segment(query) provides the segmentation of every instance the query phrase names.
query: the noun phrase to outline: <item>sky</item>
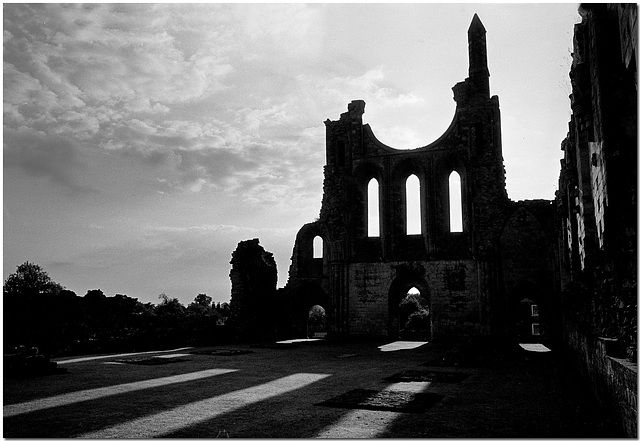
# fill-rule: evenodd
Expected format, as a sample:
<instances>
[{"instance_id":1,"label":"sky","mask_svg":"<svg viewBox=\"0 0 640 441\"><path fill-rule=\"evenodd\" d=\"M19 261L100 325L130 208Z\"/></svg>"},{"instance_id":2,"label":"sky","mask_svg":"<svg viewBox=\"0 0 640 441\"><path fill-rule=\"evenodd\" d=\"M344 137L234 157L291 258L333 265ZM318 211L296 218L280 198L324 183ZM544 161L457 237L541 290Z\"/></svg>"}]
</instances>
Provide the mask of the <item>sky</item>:
<instances>
[{"instance_id":1,"label":"sky","mask_svg":"<svg viewBox=\"0 0 640 441\"><path fill-rule=\"evenodd\" d=\"M220 302L230 301L229 260L239 241L255 238L276 258L279 287L285 286L297 229L319 217L325 156L325 119L338 120L350 101L362 98L366 103L364 118L380 141L395 148L417 148L436 140L450 125L455 109L451 87L468 77L467 29L475 12L486 27L491 93L500 97L507 189L510 199L554 199L560 167L560 144L568 132L571 52L574 23L580 22L576 4L428 4L300 4L3 4L3 279L25 261L37 263L57 282L80 295L97 288L107 295L124 294L157 304L160 292L188 304L201 292Z\"/></svg>"}]
</instances>

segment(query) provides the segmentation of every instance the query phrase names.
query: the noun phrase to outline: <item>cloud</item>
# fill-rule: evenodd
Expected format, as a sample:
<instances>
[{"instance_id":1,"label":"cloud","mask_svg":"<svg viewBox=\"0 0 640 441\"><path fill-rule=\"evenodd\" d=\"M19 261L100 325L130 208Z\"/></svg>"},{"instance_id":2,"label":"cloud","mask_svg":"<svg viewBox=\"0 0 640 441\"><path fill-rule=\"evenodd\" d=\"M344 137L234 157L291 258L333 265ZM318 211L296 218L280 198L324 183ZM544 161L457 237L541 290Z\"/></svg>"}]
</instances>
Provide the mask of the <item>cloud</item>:
<instances>
[{"instance_id":1,"label":"cloud","mask_svg":"<svg viewBox=\"0 0 640 441\"><path fill-rule=\"evenodd\" d=\"M195 235L199 237L203 235L217 234L224 235L232 233L255 234L262 232L266 232L277 235L289 235L296 231L289 228L259 228L235 225L231 224L209 224L195 225L180 227L148 224L144 226L144 231L147 236L153 236L165 234Z\"/></svg>"},{"instance_id":2,"label":"cloud","mask_svg":"<svg viewBox=\"0 0 640 441\"><path fill-rule=\"evenodd\" d=\"M187 58L175 44L175 37L151 18L152 5L127 6L123 5L24 5L14 4L5 6L4 61L4 86L5 126L17 127L26 125L50 132L69 134L77 138L87 138L124 120L135 119L137 114L164 115L170 110L171 105L210 95L224 88L222 80L232 69L216 53L200 53Z\"/></svg>"},{"instance_id":3,"label":"cloud","mask_svg":"<svg viewBox=\"0 0 640 441\"><path fill-rule=\"evenodd\" d=\"M96 190L88 184L80 181L76 175L78 170L86 166L79 154L80 147L74 142L66 138L26 129L14 130L5 128L3 135L4 167L9 168L17 168L34 177L48 179L52 182L59 185L71 194L75 195L95 192Z\"/></svg>"},{"instance_id":4,"label":"cloud","mask_svg":"<svg viewBox=\"0 0 640 441\"><path fill-rule=\"evenodd\" d=\"M233 10L242 31L248 42L243 53L245 58L267 60L275 55L279 58L288 58L300 62L300 58L316 57L321 47L324 37L322 29L322 17L318 8L310 5L300 4L261 4L259 5L236 5ZM281 67L286 69L286 64Z\"/></svg>"},{"instance_id":5,"label":"cloud","mask_svg":"<svg viewBox=\"0 0 640 441\"><path fill-rule=\"evenodd\" d=\"M251 205L268 204L286 207L318 200L322 190L322 167L324 163L324 128L319 114L336 119L351 99L366 99L371 109L382 108L393 114L400 107L422 105L417 96L398 90L387 80L384 65L353 74L354 65L327 66L322 8L311 5L211 5L147 4L31 5L5 4L5 30L4 61L5 80L4 127L13 130L15 146L30 144L29 139L19 140L26 128L58 136L66 142L76 161L81 161L85 149L102 149L156 169L159 177L165 180L162 192L202 193L221 190L238 195L238 200ZM410 131L389 131L393 136L412 139ZM62 182L63 171L58 167L55 182L68 186L75 181Z\"/></svg>"}]
</instances>

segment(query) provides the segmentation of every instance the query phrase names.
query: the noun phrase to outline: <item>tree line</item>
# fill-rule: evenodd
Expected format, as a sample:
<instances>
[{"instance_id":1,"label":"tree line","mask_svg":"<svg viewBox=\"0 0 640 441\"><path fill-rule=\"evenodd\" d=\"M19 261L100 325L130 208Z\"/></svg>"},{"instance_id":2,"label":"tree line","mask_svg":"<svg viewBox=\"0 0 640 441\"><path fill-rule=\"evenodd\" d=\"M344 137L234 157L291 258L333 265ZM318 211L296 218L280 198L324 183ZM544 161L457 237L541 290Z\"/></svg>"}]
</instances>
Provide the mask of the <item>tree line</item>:
<instances>
[{"instance_id":1,"label":"tree line","mask_svg":"<svg viewBox=\"0 0 640 441\"><path fill-rule=\"evenodd\" d=\"M183 345L202 345L223 343L230 339L229 327L225 325L230 315L229 303L215 304L210 296L200 293L186 307L177 299L160 293L160 304L142 303L136 298L121 294L107 296L99 289L88 290L84 296L80 296L51 279L39 265L27 261L17 267L17 271L9 276L4 283L4 350L6 354L18 347L37 347L42 353L59 356L64 355L119 351L135 351L172 348Z\"/></svg>"}]
</instances>

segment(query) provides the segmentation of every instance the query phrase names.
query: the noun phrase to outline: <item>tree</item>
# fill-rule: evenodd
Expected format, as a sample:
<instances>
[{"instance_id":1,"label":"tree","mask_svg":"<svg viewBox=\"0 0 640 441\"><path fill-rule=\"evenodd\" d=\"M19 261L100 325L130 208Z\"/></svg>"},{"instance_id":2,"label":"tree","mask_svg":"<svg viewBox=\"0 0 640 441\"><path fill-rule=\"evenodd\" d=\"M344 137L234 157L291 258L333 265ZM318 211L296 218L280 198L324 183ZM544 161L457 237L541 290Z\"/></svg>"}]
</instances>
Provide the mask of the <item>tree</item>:
<instances>
[{"instance_id":1,"label":"tree","mask_svg":"<svg viewBox=\"0 0 640 441\"><path fill-rule=\"evenodd\" d=\"M212 306L212 297L202 293L197 295L192 303L188 305L187 310L190 314L199 315L204 315L208 316L215 312Z\"/></svg>"},{"instance_id":2,"label":"tree","mask_svg":"<svg viewBox=\"0 0 640 441\"><path fill-rule=\"evenodd\" d=\"M307 331L309 335L312 335L316 332L321 332L326 331L327 322L326 311L322 306L318 305L314 305L309 311L307 323Z\"/></svg>"},{"instance_id":3,"label":"tree","mask_svg":"<svg viewBox=\"0 0 640 441\"><path fill-rule=\"evenodd\" d=\"M399 306L401 315L401 317L407 318L413 313L419 311L427 305L423 305L424 301L420 294L407 294L401 302Z\"/></svg>"},{"instance_id":4,"label":"tree","mask_svg":"<svg viewBox=\"0 0 640 441\"><path fill-rule=\"evenodd\" d=\"M56 331L56 321L60 319L56 312L55 305L58 301L58 296L65 288L53 281L45 271L38 265L27 261L17 267L17 271L6 278L3 289L5 295L4 304L4 344L9 345L22 345L43 347L48 351L55 347ZM70 297L67 293L63 293L62 299Z\"/></svg>"},{"instance_id":5,"label":"tree","mask_svg":"<svg viewBox=\"0 0 640 441\"><path fill-rule=\"evenodd\" d=\"M92 290L88 290L84 297L86 300L94 302L95 301L99 301L105 298L107 298L106 297L103 292L99 289L96 289Z\"/></svg>"},{"instance_id":6,"label":"tree","mask_svg":"<svg viewBox=\"0 0 640 441\"><path fill-rule=\"evenodd\" d=\"M195 298L193 303L206 307L211 307L212 302L212 298L206 294L200 293Z\"/></svg>"},{"instance_id":7,"label":"tree","mask_svg":"<svg viewBox=\"0 0 640 441\"><path fill-rule=\"evenodd\" d=\"M421 309L410 314L407 320L405 327L406 330L416 331L420 331L426 329L429 325L429 312L425 309Z\"/></svg>"},{"instance_id":8,"label":"tree","mask_svg":"<svg viewBox=\"0 0 640 441\"><path fill-rule=\"evenodd\" d=\"M168 297L164 292L159 295L159 299L161 299L161 303L156 307L156 311L157 315L164 316L175 316L177 317L185 315L185 307L181 304L177 298L172 298Z\"/></svg>"},{"instance_id":9,"label":"tree","mask_svg":"<svg viewBox=\"0 0 640 441\"><path fill-rule=\"evenodd\" d=\"M401 326L400 330L401 334L406 331L423 331L429 328L429 316L430 313L427 301L419 294L412 294L414 293L406 295L399 305L400 313L400 322Z\"/></svg>"},{"instance_id":10,"label":"tree","mask_svg":"<svg viewBox=\"0 0 640 441\"><path fill-rule=\"evenodd\" d=\"M27 261L18 266L16 272L8 276L4 284L4 293L9 296L14 295L29 297L34 297L50 295L56 295L65 288L52 280L49 276L39 265Z\"/></svg>"}]
</instances>

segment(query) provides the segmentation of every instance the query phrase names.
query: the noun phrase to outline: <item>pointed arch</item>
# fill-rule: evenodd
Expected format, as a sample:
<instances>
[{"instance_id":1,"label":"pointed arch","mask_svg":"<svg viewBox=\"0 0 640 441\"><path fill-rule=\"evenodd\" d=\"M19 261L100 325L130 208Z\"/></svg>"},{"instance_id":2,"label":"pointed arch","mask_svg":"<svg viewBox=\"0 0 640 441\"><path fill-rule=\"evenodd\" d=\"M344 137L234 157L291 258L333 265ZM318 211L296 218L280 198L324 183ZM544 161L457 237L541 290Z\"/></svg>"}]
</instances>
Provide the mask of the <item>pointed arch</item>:
<instances>
[{"instance_id":1,"label":"pointed arch","mask_svg":"<svg viewBox=\"0 0 640 441\"><path fill-rule=\"evenodd\" d=\"M420 188L420 180L415 174L411 174L405 181L406 197L406 235L417 235L422 234L422 224Z\"/></svg>"},{"instance_id":2,"label":"pointed arch","mask_svg":"<svg viewBox=\"0 0 640 441\"><path fill-rule=\"evenodd\" d=\"M388 334L391 338L398 338L412 340L430 340L432 335L431 300L429 288L420 272L410 271L396 277L389 287L389 311Z\"/></svg>"},{"instance_id":3,"label":"pointed arch","mask_svg":"<svg viewBox=\"0 0 640 441\"><path fill-rule=\"evenodd\" d=\"M448 181L449 195L449 232L463 232L463 218L462 195L462 187L460 175L457 171L453 170L449 175Z\"/></svg>"},{"instance_id":4,"label":"pointed arch","mask_svg":"<svg viewBox=\"0 0 640 441\"><path fill-rule=\"evenodd\" d=\"M377 179L371 178L367 186L367 237L380 237L380 224L379 191L379 185Z\"/></svg>"}]
</instances>

